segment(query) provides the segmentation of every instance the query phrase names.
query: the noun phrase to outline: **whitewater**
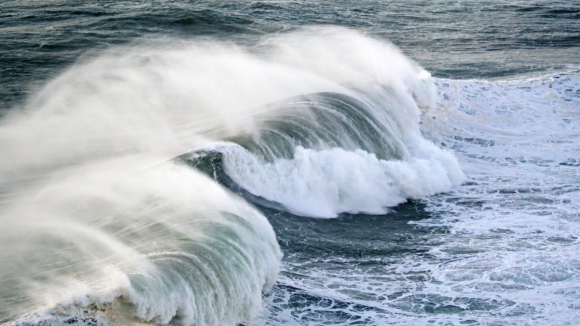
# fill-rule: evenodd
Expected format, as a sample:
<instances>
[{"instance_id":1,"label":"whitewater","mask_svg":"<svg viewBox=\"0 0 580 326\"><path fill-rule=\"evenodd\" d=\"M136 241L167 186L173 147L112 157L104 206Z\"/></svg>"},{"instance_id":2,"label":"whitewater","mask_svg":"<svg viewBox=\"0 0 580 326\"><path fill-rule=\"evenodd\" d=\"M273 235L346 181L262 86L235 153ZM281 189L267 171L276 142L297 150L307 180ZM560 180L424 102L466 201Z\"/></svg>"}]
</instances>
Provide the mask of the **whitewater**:
<instances>
[{"instance_id":1,"label":"whitewater","mask_svg":"<svg viewBox=\"0 0 580 326\"><path fill-rule=\"evenodd\" d=\"M532 71L506 77L461 79L436 77L386 39L355 29L336 26L310 26L254 35L232 36L154 37L87 53L31 91L24 101L3 112L0 124L0 325L17 325L573 325L580 317L579 215L580 207L580 125L580 69L571 65L548 72Z\"/></svg>"}]
</instances>

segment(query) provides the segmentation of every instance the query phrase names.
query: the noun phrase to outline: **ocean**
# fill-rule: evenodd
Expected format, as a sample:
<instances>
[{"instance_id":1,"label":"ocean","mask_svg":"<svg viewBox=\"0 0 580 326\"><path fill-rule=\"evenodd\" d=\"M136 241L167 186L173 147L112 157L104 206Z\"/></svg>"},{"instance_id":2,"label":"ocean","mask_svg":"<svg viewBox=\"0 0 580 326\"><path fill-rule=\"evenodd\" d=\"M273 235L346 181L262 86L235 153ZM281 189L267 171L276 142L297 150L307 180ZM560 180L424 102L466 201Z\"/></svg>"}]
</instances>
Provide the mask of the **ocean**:
<instances>
[{"instance_id":1,"label":"ocean","mask_svg":"<svg viewBox=\"0 0 580 326\"><path fill-rule=\"evenodd\" d=\"M0 325L104 325L579 325L580 317L580 4L576 1L439 0L345 1L211 1L159 0L123 1L3 0L0 11Z\"/></svg>"}]
</instances>

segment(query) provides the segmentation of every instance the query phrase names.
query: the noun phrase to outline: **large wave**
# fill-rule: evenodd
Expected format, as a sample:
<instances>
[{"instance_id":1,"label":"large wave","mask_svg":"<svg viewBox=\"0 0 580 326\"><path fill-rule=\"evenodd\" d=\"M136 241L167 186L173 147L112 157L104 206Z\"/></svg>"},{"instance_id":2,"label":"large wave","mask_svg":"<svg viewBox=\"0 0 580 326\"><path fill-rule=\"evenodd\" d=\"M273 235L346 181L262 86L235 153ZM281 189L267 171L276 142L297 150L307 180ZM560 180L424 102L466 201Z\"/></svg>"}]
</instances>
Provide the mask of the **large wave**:
<instances>
[{"instance_id":1,"label":"large wave","mask_svg":"<svg viewBox=\"0 0 580 326\"><path fill-rule=\"evenodd\" d=\"M83 322L221 325L253 320L261 311L263 294L275 281L281 256L272 228L262 215L206 177L172 158L188 152L194 160L213 150L223 156L223 170L238 188L302 216L331 217L343 212L381 213L409 198L418 198L447 190L461 183L464 177L453 154L423 139L419 126L420 114L434 106L435 90L431 76L391 45L342 28L312 28L276 36L262 37L243 45L207 39L159 45L142 44L116 49L76 64L44 87L19 110L14 110L0 124L0 220L1 226L0 315L6 323L31 312L41 323Z\"/></svg>"},{"instance_id":2,"label":"large wave","mask_svg":"<svg viewBox=\"0 0 580 326\"><path fill-rule=\"evenodd\" d=\"M255 318L262 309L262 293L268 290L275 281L281 256L272 228L263 216L213 182L188 167L167 163L139 171L131 171L141 162L125 159L61 173L58 181L44 185L38 193L5 206L2 211L1 285L2 289L0 315L12 317L41 310L56 304L53 309L35 317L46 324L60 324L77 320L90 320L114 324L151 323L162 325L231 325Z\"/></svg>"}]
</instances>

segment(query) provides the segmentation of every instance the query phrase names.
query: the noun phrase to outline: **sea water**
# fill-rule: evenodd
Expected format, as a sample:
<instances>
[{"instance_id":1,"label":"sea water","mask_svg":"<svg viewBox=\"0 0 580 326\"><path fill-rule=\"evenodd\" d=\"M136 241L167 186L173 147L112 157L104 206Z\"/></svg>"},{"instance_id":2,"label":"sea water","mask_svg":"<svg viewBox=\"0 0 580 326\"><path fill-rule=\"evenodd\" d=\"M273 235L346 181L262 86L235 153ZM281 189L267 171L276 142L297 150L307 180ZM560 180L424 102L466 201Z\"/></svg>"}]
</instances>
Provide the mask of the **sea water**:
<instances>
[{"instance_id":1,"label":"sea water","mask_svg":"<svg viewBox=\"0 0 580 326\"><path fill-rule=\"evenodd\" d=\"M239 325L575 325L580 319L579 213L580 209L580 125L580 6L572 1L416 1L303 2L295 1L156 1L122 2L5 1L0 4L0 113L0 323L12 325Z\"/></svg>"}]
</instances>

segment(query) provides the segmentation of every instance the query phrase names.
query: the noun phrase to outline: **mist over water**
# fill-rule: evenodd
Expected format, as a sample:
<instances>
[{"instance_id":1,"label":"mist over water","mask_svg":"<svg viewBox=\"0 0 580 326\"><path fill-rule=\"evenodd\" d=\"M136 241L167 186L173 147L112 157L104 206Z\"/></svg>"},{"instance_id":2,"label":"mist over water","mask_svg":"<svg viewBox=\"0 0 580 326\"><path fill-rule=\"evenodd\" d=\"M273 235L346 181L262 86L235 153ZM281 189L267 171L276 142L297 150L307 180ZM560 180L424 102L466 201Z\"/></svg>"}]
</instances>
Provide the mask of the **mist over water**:
<instances>
[{"instance_id":1,"label":"mist over water","mask_svg":"<svg viewBox=\"0 0 580 326\"><path fill-rule=\"evenodd\" d=\"M252 319L262 310L261 295L271 287L276 277L281 255L272 229L263 216L206 178L186 167L167 163L139 171L130 171L142 162L127 159L68 172L30 196L3 206L2 257L2 314L5 322L34 312L39 314L21 321L60 324L77 320L108 324L170 323L218 325Z\"/></svg>"},{"instance_id":2,"label":"mist over water","mask_svg":"<svg viewBox=\"0 0 580 326\"><path fill-rule=\"evenodd\" d=\"M52 1L42 4L8 2L1 4L0 31L6 36L0 75L0 297L0 323L8 325L409 325L532 325L573 324L579 317L577 230L580 195L577 146L580 84L575 3L536 1L521 3L470 1L455 3L438 1L334 3L229 2L186 4L179 1L134 4L116 3L65 5Z\"/></svg>"},{"instance_id":3,"label":"mist over water","mask_svg":"<svg viewBox=\"0 0 580 326\"><path fill-rule=\"evenodd\" d=\"M172 159L177 155L232 138L234 152L223 151L226 171L241 187L258 196L280 203L289 211L316 217L332 217L342 212L382 213L408 198L417 198L449 189L464 178L452 154L438 148L421 138L418 130L419 108L430 109L434 87L428 73L409 61L393 47L345 29L313 29L264 40L261 49L252 52L241 47L211 40L183 43L179 47L150 49L141 46L116 50L85 63L73 66L28 101L27 108L5 117L0 131L3 160L1 175L5 199L2 207L3 283L6 321L30 312L49 309L49 317L82 315L106 323L152 322L158 324L226 324L252 320L260 311L261 294L272 286L281 256L271 228L261 215L229 195L216 184ZM281 144L275 140L259 138L269 131L281 133L280 129L261 128L270 119L285 119L284 114L312 121L312 130L303 130L302 138L286 137L289 157L264 156L236 148L235 137L249 137L276 151ZM343 112L329 105L323 108L334 116L315 115L320 109L314 101L311 107L298 107L291 102L284 108L271 108L267 105L303 94L321 93L361 99ZM348 184L348 173L341 167L356 162L371 188L373 178L387 178L381 197L371 199ZM256 184L244 169L262 170L262 183L283 183L276 178L295 178L295 190ZM359 121L361 128L343 134L329 128L332 121ZM389 59L385 62L368 62L369 57L346 47L355 42L366 48L366 52ZM303 172L292 176L283 165L302 165L305 154L313 164L297 168ZM334 173L314 180L307 173L319 174L335 163ZM373 153L373 147L385 145L371 136L383 137L390 145ZM322 62L313 62L307 58L314 52L327 59ZM315 135L334 131L334 143ZM335 179L336 189L316 188ZM343 192L334 198L316 198L316 192L331 197L333 192ZM263 195L263 191L280 192L276 196ZM236 302L238 309L225 308ZM212 300L207 298L209 292L216 294ZM365 136L365 126L373 132Z\"/></svg>"}]
</instances>

